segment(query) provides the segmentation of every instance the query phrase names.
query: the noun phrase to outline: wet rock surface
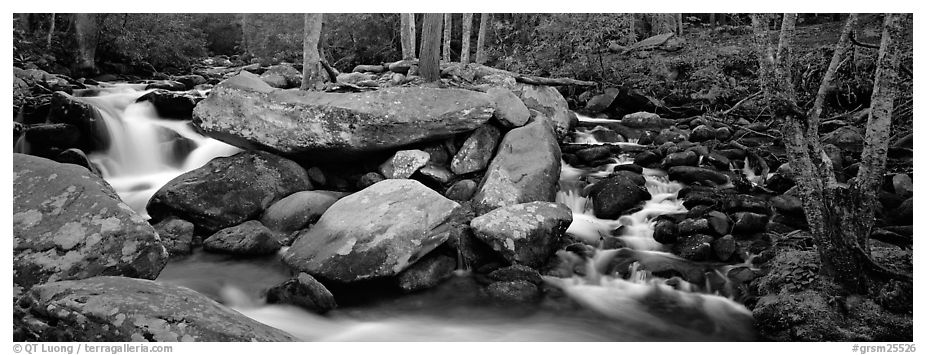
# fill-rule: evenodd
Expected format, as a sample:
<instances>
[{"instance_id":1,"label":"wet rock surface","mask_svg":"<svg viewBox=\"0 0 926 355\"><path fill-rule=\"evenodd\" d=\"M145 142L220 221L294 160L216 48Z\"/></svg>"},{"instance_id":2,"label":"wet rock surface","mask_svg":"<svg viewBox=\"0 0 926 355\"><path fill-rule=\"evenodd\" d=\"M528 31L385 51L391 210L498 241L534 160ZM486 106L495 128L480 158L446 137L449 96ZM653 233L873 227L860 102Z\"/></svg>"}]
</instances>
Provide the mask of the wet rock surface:
<instances>
[{"instance_id":1,"label":"wet rock surface","mask_svg":"<svg viewBox=\"0 0 926 355\"><path fill-rule=\"evenodd\" d=\"M19 300L16 312L20 314L14 332L21 341L105 341L114 342L145 341L178 342L199 341L204 342L227 341L295 341L291 335L253 320L198 293L186 288L152 281L121 277L96 277L77 281L58 281L34 287Z\"/></svg>"},{"instance_id":2,"label":"wet rock surface","mask_svg":"<svg viewBox=\"0 0 926 355\"><path fill-rule=\"evenodd\" d=\"M86 169L72 164L62 164L34 156L13 154L13 284L27 288L34 285L52 281L80 279L101 275L116 275L152 279L156 277L167 262L167 251L153 227L120 200L108 183Z\"/></svg>"}]
</instances>

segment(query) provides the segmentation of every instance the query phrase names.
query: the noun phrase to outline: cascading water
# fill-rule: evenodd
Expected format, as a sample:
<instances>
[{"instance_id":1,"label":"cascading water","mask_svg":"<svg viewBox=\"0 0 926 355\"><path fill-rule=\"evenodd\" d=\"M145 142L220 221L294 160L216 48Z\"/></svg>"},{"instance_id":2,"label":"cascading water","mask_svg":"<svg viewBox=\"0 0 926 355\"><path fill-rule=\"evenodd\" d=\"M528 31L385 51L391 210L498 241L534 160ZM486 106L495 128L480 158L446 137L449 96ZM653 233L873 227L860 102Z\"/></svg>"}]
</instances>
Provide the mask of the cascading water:
<instances>
[{"instance_id":1,"label":"cascading water","mask_svg":"<svg viewBox=\"0 0 926 355\"><path fill-rule=\"evenodd\" d=\"M91 153L88 158L99 167L107 181L133 210L147 217L146 206L152 195L165 184L180 174L200 167L212 159L237 153L240 149L217 140L203 136L194 130L189 121L168 120L160 118L150 102L135 102L150 90L144 90L144 84L115 84L76 92L76 96L95 107L100 113L107 127L111 144L107 151Z\"/></svg>"}]
</instances>

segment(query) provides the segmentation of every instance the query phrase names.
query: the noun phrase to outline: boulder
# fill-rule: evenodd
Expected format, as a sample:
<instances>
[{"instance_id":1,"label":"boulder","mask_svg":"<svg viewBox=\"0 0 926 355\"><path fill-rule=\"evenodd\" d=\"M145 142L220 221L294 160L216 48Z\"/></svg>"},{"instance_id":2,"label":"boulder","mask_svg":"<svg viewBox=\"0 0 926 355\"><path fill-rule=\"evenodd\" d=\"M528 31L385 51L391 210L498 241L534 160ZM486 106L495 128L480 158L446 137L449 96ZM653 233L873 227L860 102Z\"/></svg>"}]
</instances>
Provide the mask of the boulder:
<instances>
[{"instance_id":1,"label":"boulder","mask_svg":"<svg viewBox=\"0 0 926 355\"><path fill-rule=\"evenodd\" d=\"M330 161L359 156L366 152L386 150L424 141L435 140L474 130L491 118L494 110L491 98L483 93L459 89L444 89L397 87L357 93L332 93L274 89L252 74L244 72L217 85L206 99L197 105L193 115L195 124L207 135L240 147L261 147L281 154Z\"/></svg>"},{"instance_id":2,"label":"boulder","mask_svg":"<svg viewBox=\"0 0 926 355\"><path fill-rule=\"evenodd\" d=\"M649 130L659 130L670 127L674 124L673 120L662 118L657 114L648 112L638 112L634 113L628 114L622 118L621 123L627 127L644 129Z\"/></svg>"},{"instance_id":3,"label":"boulder","mask_svg":"<svg viewBox=\"0 0 926 355\"><path fill-rule=\"evenodd\" d=\"M896 194L902 197L908 197L912 196L913 192L913 179L909 175L905 174L897 174L892 177L891 181L894 191Z\"/></svg>"},{"instance_id":4,"label":"boulder","mask_svg":"<svg viewBox=\"0 0 926 355\"><path fill-rule=\"evenodd\" d=\"M730 259L734 254L737 248L736 242L732 235L726 235L722 237L717 239L710 243L715 256L722 261L726 261Z\"/></svg>"},{"instance_id":5,"label":"boulder","mask_svg":"<svg viewBox=\"0 0 926 355\"><path fill-rule=\"evenodd\" d=\"M701 142L710 140L715 139L717 135L717 131L713 128L703 124L694 128L689 136L689 140L692 142Z\"/></svg>"},{"instance_id":6,"label":"boulder","mask_svg":"<svg viewBox=\"0 0 926 355\"><path fill-rule=\"evenodd\" d=\"M832 144L843 150L853 152L861 152L863 147L864 139L863 135L859 131L858 129L852 126L843 126L823 136L821 140L822 144Z\"/></svg>"},{"instance_id":7,"label":"boulder","mask_svg":"<svg viewBox=\"0 0 926 355\"><path fill-rule=\"evenodd\" d=\"M473 195L478 187L476 182L472 180L468 179L458 181L449 187L445 193L445 196L450 199L456 201L468 201Z\"/></svg>"},{"instance_id":8,"label":"boulder","mask_svg":"<svg viewBox=\"0 0 926 355\"><path fill-rule=\"evenodd\" d=\"M33 287L19 300L20 326L19 333L24 334L27 341L63 341L134 342L143 341L176 342L200 341L206 342L247 341L296 341L292 336L282 331L260 323L187 288L153 281L121 277L104 276L75 281L59 281Z\"/></svg>"},{"instance_id":9,"label":"boulder","mask_svg":"<svg viewBox=\"0 0 926 355\"><path fill-rule=\"evenodd\" d=\"M379 182L386 179L380 174L376 172L370 172L361 176L357 183L358 190L362 190Z\"/></svg>"},{"instance_id":10,"label":"boulder","mask_svg":"<svg viewBox=\"0 0 926 355\"><path fill-rule=\"evenodd\" d=\"M266 297L267 303L274 304L290 304L298 306L313 312L323 314L337 307L334 297L328 289L309 274L304 273L300 273L294 278L286 281L267 290Z\"/></svg>"},{"instance_id":11,"label":"boulder","mask_svg":"<svg viewBox=\"0 0 926 355\"><path fill-rule=\"evenodd\" d=\"M682 151L684 152L679 152L668 154L663 161L663 166L665 170L674 166L697 166L699 159L698 155L692 151Z\"/></svg>"},{"instance_id":12,"label":"boulder","mask_svg":"<svg viewBox=\"0 0 926 355\"><path fill-rule=\"evenodd\" d=\"M679 236L690 236L695 234L699 234L710 233L712 230L709 223L708 219L702 218L688 218L678 223L677 227Z\"/></svg>"},{"instance_id":13,"label":"boulder","mask_svg":"<svg viewBox=\"0 0 926 355\"><path fill-rule=\"evenodd\" d=\"M317 190L313 191L301 191L290 195L278 201L265 210L261 218L260 222L271 230L279 232L292 232L307 227L310 223L315 223L330 206L346 194L338 192Z\"/></svg>"},{"instance_id":14,"label":"boulder","mask_svg":"<svg viewBox=\"0 0 926 355\"><path fill-rule=\"evenodd\" d=\"M711 244L715 238L711 236L703 234L696 234L682 239L674 245L673 252L683 258L695 261L704 261L710 259L713 254Z\"/></svg>"},{"instance_id":15,"label":"boulder","mask_svg":"<svg viewBox=\"0 0 926 355\"><path fill-rule=\"evenodd\" d=\"M91 162L84 152L76 148L70 148L63 151L56 156L54 160L60 163L74 164L85 168L94 173L95 175L102 176L102 174L96 166L96 165Z\"/></svg>"},{"instance_id":16,"label":"boulder","mask_svg":"<svg viewBox=\"0 0 926 355\"><path fill-rule=\"evenodd\" d=\"M620 93L620 89L616 88L606 88L603 93L593 97L586 103L585 110L587 114L595 114L608 110Z\"/></svg>"},{"instance_id":17,"label":"boulder","mask_svg":"<svg viewBox=\"0 0 926 355\"><path fill-rule=\"evenodd\" d=\"M301 86L302 80L302 73L298 70L287 64L278 64L270 67L263 73L260 75L260 79L272 87L282 89L297 88Z\"/></svg>"},{"instance_id":18,"label":"boulder","mask_svg":"<svg viewBox=\"0 0 926 355\"><path fill-rule=\"evenodd\" d=\"M491 297L502 302L519 303L533 302L538 301L541 295L538 286L527 281L499 281L489 285L486 290Z\"/></svg>"},{"instance_id":19,"label":"boulder","mask_svg":"<svg viewBox=\"0 0 926 355\"><path fill-rule=\"evenodd\" d=\"M497 122L504 127L511 128L520 127L527 123L530 117L530 112L526 105L514 93L507 89L499 87L491 87L486 92L494 102L496 109L494 116Z\"/></svg>"},{"instance_id":20,"label":"boulder","mask_svg":"<svg viewBox=\"0 0 926 355\"><path fill-rule=\"evenodd\" d=\"M328 280L345 283L382 277L395 276L449 238L450 231L446 222L459 205L414 180L398 179L387 179L339 200L332 205L312 228L299 234L292 246L283 255L284 262L295 270Z\"/></svg>"},{"instance_id":21,"label":"boulder","mask_svg":"<svg viewBox=\"0 0 926 355\"><path fill-rule=\"evenodd\" d=\"M108 183L86 169L75 165L57 163L47 159L21 154L13 154L13 209L12 213L13 241L13 284L27 288L34 285L52 281L80 279L101 275L115 275L152 279L156 278L167 261L168 254L154 228L119 199Z\"/></svg>"},{"instance_id":22,"label":"boulder","mask_svg":"<svg viewBox=\"0 0 926 355\"><path fill-rule=\"evenodd\" d=\"M595 146L576 151L575 154L578 158L587 163L595 162L596 161L609 158L611 155L611 151L610 147L606 146Z\"/></svg>"},{"instance_id":23,"label":"boulder","mask_svg":"<svg viewBox=\"0 0 926 355\"><path fill-rule=\"evenodd\" d=\"M500 208L473 219L470 225L476 237L488 244L508 261L513 264L521 264L536 268L542 266L553 253L561 238L572 221L572 212L565 205L547 202L531 202Z\"/></svg>"},{"instance_id":24,"label":"boulder","mask_svg":"<svg viewBox=\"0 0 926 355\"><path fill-rule=\"evenodd\" d=\"M455 174L445 167L432 164L429 163L420 169L419 168L418 172L424 179L424 180L432 182L439 185L443 185L447 184L453 180L455 176Z\"/></svg>"},{"instance_id":25,"label":"boulder","mask_svg":"<svg viewBox=\"0 0 926 355\"><path fill-rule=\"evenodd\" d=\"M400 150L394 154L391 158L384 162L379 168L379 172L387 179L407 179L429 162L430 156L428 153L420 150Z\"/></svg>"},{"instance_id":26,"label":"boulder","mask_svg":"<svg viewBox=\"0 0 926 355\"><path fill-rule=\"evenodd\" d=\"M561 139L567 136L578 121L577 115L569 109L567 102L560 92L554 87L525 84L518 83L510 89L518 96L528 109L537 111L543 116L551 120L554 128L557 139ZM539 115L532 113L530 117L535 118Z\"/></svg>"},{"instance_id":27,"label":"boulder","mask_svg":"<svg viewBox=\"0 0 926 355\"><path fill-rule=\"evenodd\" d=\"M633 208L652 197L645 187L645 179L640 175L626 171L620 171L613 174L608 178L592 185L588 192L588 196L592 198L593 202L593 210L596 217L606 219L616 219L627 212L629 209Z\"/></svg>"},{"instance_id":28,"label":"boulder","mask_svg":"<svg viewBox=\"0 0 926 355\"><path fill-rule=\"evenodd\" d=\"M658 219L654 227L653 237L655 241L664 244L671 244L676 242L678 237L678 227L676 223L670 219Z\"/></svg>"},{"instance_id":29,"label":"boulder","mask_svg":"<svg viewBox=\"0 0 926 355\"><path fill-rule=\"evenodd\" d=\"M492 125L487 124L480 127L473 132L465 141L463 145L451 161L451 169L453 173L460 175L478 171L485 169L492 158L501 135L500 130Z\"/></svg>"},{"instance_id":30,"label":"boulder","mask_svg":"<svg viewBox=\"0 0 926 355\"><path fill-rule=\"evenodd\" d=\"M437 285L441 282L451 277L456 269L457 263L456 259L445 255L432 253L418 261L400 274L398 276L398 282L399 288L406 292L411 292L431 288Z\"/></svg>"},{"instance_id":31,"label":"boulder","mask_svg":"<svg viewBox=\"0 0 926 355\"><path fill-rule=\"evenodd\" d=\"M488 168L482 184L473 199L480 215L499 207L534 201L554 201L558 186L561 164L561 152L549 121L540 120L510 131L504 136L495 156Z\"/></svg>"},{"instance_id":32,"label":"boulder","mask_svg":"<svg viewBox=\"0 0 926 355\"><path fill-rule=\"evenodd\" d=\"M687 184L698 184L706 186L713 186L726 184L730 181L727 176L714 170L705 168L688 166L675 166L668 169L669 179Z\"/></svg>"},{"instance_id":33,"label":"boulder","mask_svg":"<svg viewBox=\"0 0 926 355\"><path fill-rule=\"evenodd\" d=\"M201 96L194 96L187 93L169 91L165 90L155 90L138 98L135 102L150 102L154 107L159 117L166 118L170 118L187 120L192 118L192 113L197 103L203 99Z\"/></svg>"},{"instance_id":34,"label":"boulder","mask_svg":"<svg viewBox=\"0 0 926 355\"><path fill-rule=\"evenodd\" d=\"M732 232L737 235L745 235L751 233L765 231L769 219L767 215L750 212L739 212L734 214L734 218L736 221L733 226Z\"/></svg>"},{"instance_id":35,"label":"boulder","mask_svg":"<svg viewBox=\"0 0 926 355\"><path fill-rule=\"evenodd\" d=\"M507 281L526 281L539 286L542 282L542 277L538 271L529 267L522 265L512 265L510 266L504 267L491 272L488 276L493 280L502 282Z\"/></svg>"},{"instance_id":36,"label":"boulder","mask_svg":"<svg viewBox=\"0 0 926 355\"><path fill-rule=\"evenodd\" d=\"M48 123L60 123L69 124L75 126L80 133L81 140L75 147L87 152L100 151L106 150L110 144L110 138L107 126L100 113L97 109L80 99L74 97L63 92L56 92L52 94L51 106L49 110L48 119Z\"/></svg>"},{"instance_id":37,"label":"boulder","mask_svg":"<svg viewBox=\"0 0 926 355\"><path fill-rule=\"evenodd\" d=\"M169 218L158 223L153 226L157 232L166 249L171 256L176 255L181 255L190 254L193 246L194 230L195 226L191 223L181 219Z\"/></svg>"},{"instance_id":38,"label":"boulder","mask_svg":"<svg viewBox=\"0 0 926 355\"><path fill-rule=\"evenodd\" d=\"M184 219L207 231L213 232L220 229L236 225L248 220L259 218L264 210L278 200L295 192L311 189L306 171L293 161L263 152L242 152L233 156L214 159L202 167L183 174L170 181L154 194L147 206L148 213L156 220L161 220L171 216Z\"/></svg>"},{"instance_id":39,"label":"boulder","mask_svg":"<svg viewBox=\"0 0 926 355\"><path fill-rule=\"evenodd\" d=\"M243 223L236 226L225 228L213 234L203 241L203 249L210 252L221 253L245 256L257 256L274 254L279 250L281 246L280 242L275 239L272 232L258 221L252 220Z\"/></svg>"}]
</instances>

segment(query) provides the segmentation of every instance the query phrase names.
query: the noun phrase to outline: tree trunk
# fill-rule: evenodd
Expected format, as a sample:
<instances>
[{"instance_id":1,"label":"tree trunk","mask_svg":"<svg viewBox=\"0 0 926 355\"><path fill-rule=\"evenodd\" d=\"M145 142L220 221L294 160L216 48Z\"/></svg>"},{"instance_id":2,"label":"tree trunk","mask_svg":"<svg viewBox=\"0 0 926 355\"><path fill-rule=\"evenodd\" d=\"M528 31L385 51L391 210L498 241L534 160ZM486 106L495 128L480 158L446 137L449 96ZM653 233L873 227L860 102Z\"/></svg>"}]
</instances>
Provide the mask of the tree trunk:
<instances>
[{"instance_id":1,"label":"tree trunk","mask_svg":"<svg viewBox=\"0 0 926 355\"><path fill-rule=\"evenodd\" d=\"M304 14L304 35L303 48L304 52L303 71L303 78L300 90L319 90L323 88L324 84L324 80L322 75L323 71L320 61L320 56L318 48L323 21L323 14Z\"/></svg>"},{"instance_id":2,"label":"tree trunk","mask_svg":"<svg viewBox=\"0 0 926 355\"><path fill-rule=\"evenodd\" d=\"M453 14L449 13L444 14L443 47L443 55L442 60L446 62L451 62L451 49L450 44L452 37L452 15Z\"/></svg>"},{"instance_id":3,"label":"tree trunk","mask_svg":"<svg viewBox=\"0 0 926 355\"><path fill-rule=\"evenodd\" d=\"M461 59L461 63L468 64L470 60L470 43L472 24L472 13L464 13L463 16L462 40Z\"/></svg>"},{"instance_id":4,"label":"tree trunk","mask_svg":"<svg viewBox=\"0 0 926 355\"><path fill-rule=\"evenodd\" d=\"M711 28L714 28L716 24L716 14L714 13L710 13L709 16L709 21L708 21Z\"/></svg>"},{"instance_id":5,"label":"tree trunk","mask_svg":"<svg viewBox=\"0 0 926 355\"><path fill-rule=\"evenodd\" d=\"M248 44L249 46L248 35L248 14L244 12L241 16L241 30L242 34L241 41L241 49L245 54L249 53L249 49Z\"/></svg>"},{"instance_id":6,"label":"tree trunk","mask_svg":"<svg viewBox=\"0 0 926 355\"><path fill-rule=\"evenodd\" d=\"M785 13L782 20L781 29L779 33L779 43L776 56L776 60L777 64L776 69L777 74L782 83L785 84L786 95L789 97L794 97L794 87L792 79L792 53L791 44L794 34L794 30L797 17L797 13Z\"/></svg>"},{"instance_id":7,"label":"tree trunk","mask_svg":"<svg viewBox=\"0 0 926 355\"><path fill-rule=\"evenodd\" d=\"M421 49L419 57L419 72L426 82L434 82L439 80L440 74L439 62L441 42L441 34L443 15L436 13L428 13L424 15L424 20L422 28Z\"/></svg>"},{"instance_id":8,"label":"tree trunk","mask_svg":"<svg viewBox=\"0 0 926 355\"><path fill-rule=\"evenodd\" d=\"M55 26L56 14L51 12L51 16L49 25L49 29L48 33L47 38L46 48L51 48L53 36L55 30Z\"/></svg>"},{"instance_id":9,"label":"tree trunk","mask_svg":"<svg viewBox=\"0 0 926 355\"><path fill-rule=\"evenodd\" d=\"M490 18L491 18L491 14L484 13L480 15L480 25L477 39L476 54L476 63L480 64L484 64L486 60L485 47L485 39Z\"/></svg>"},{"instance_id":10,"label":"tree trunk","mask_svg":"<svg viewBox=\"0 0 926 355\"><path fill-rule=\"evenodd\" d=\"M677 13L676 16L677 34L678 36L682 36L684 32L683 25L683 14L681 13Z\"/></svg>"},{"instance_id":11,"label":"tree trunk","mask_svg":"<svg viewBox=\"0 0 926 355\"><path fill-rule=\"evenodd\" d=\"M75 28L78 41L78 57L77 68L81 75L91 75L96 73L95 58L95 54L98 41L98 37L99 31L97 22L98 18L96 14L81 13L77 13L75 17Z\"/></svg>"},{"instance_id":12,"label":"tree trunk","mask_svg":"<svg viewBox=\"0 0 926 355\"><path fill-rule=\"evenodd\" d=\"M402 53L403 59L413 59L416 55L416 50L415 46L416 42L415 35L415 22L413 13L402 13L400 16L401 21L400 25L401 29L401 33Z\"/></svg>"},{"instance_id":13,"label":"tree trunk","mask_svg":"<svg viewBox=\"0 0 926 355\"><path fill-rule=\"evenodd\" d=\"M877 66L872 106L858 178L849 186L837 183L830 162L819 141L818 128L822 101L818 100L807 117L794 102L793 92L789 93L779 75L768 83L772 95L769 101L775 114L786 117L782 135L792 169L797 172L796 181L814 243L820 256L820 274L835 281L848 293L867 294L876 290L890 280L912 283L912 277L889 271L872 260L867 246L874 220L874 210L884 170L898 63L897 39L902 35L904 15L886 15ZM847 22L817 96L824 96L849 45L849 36L858 16L852 15ZM762 24L753 16L754 26ZM788 47L787 39L778 46ZM757 38L761 32L756 28ZM764 59L759 65L767 64ZM788 27L785 20L782 27Z\"/></svg>"},{"instance_id":14,"label":"tree trunk","mask_svg":"<svg viewBox=\"0 0 926 355\"><path fill-rule=\"evenodd\" d=\"M760 84L767 110L774 110L773 100L776 93L772 91L779 85L775 73L775 53L773 48L770 43L767 14L751 14L752 24L757 46L757 52L759 56L759 72Z\"/></svg>"}]
</instances>

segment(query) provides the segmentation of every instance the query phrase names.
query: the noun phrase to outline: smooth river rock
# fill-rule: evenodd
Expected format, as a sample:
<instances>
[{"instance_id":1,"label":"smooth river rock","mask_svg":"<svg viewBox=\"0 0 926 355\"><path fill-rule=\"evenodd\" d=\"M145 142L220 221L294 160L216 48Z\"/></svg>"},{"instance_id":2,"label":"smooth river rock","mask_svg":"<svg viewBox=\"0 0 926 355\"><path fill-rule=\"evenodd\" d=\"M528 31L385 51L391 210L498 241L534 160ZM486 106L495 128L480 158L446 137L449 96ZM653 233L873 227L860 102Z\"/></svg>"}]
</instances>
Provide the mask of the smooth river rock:
<instances>
[{"instance_id":1,"label":"smooth river rock","mask_svg":"<svg viewBox=\"0 0 926 355\"><path fill-rule=\"evenodd\" d=\"M147 280L107 276L75 281L58 281L34 287L19 300L14 332L21 336L23 341L99 341L109 342L150 341L164 342L271 341L296 341L291 335L251 319L199 293L183 287Z\"/></svg>"},{"instance_id":2,"label":"smooth river rock","mask_svg":"<svg viewBox=\"0 0 926 355\"><path fill-rule=\"evenodd\" d=\"M172 180L154 194L147 206L147 210L154 220L161 220L171 216L183 219L193 223L204 230L212 232L250 220L259 218L262 212L273 203L295 192L307 190L311 188L306 171L293 161L264 152L242 152L233 156L214 159L202 167L183 174Z\"/></svg>"},{"instance_id":3,"label":"smooth river rock","mask_svg":"<svg viewBox=\"0 0 926 355\"><path fill-rule=\"evenodd\" d=\"M497 150L496 156L489 165L483 182L473 199L478 212L482 214L500 207L522 203L537 201L554 201L558 185L561 166L561 152L551 125L548 120L538 120L522 127L511 130L504 137Z\"/></svg>"},{"instance_id":4,"label":"smooth river rock","mask_svg":"<svg viewBox=\"0 0 926 355\"><path fill-rule=\"evenodd\" d=\"M339 200L328 209L313 227L301 233L283 256L284 262L294 269L327 280L345 283L381 277L395 276L446 240L451 235L448 220L459 205L414 180L402 179L387 179Z\"/></svg>"},{"instance_id":5,"label":"smooth river rock","mask_svg":"<svg viewBox=\"0 0 926 355\"><path fill-rule=\"evenodd\" d=\"M207 99L199 103L194 111L194 122L207 135L240 147L259 147L282 154L320 160L335 160L359 155L364 152L388 150L418 142L446 138L458 133L472 131L492 117L494 110L493 100L484 93L459 89L442 89L397 87L359 93L331 93L273 89L254 74L243 72L215 86Z\"/></svg>"},{"instance_id":6,"label":"smooth river rock","mask_svg":"<svg viewBox=\"0 0 926 355\"><path fill-rule=\"evenodd\" d=\"M316 191L301 191L290 195L278 201L272 205L265 211L260 220L263 224L272 230L280 232L291 232L301 229L318 220L321 216L332 204L345 195L345 193L330 191L314 190Z\"/></svg>"},{"instance_id":7,"label":"smooth river rock","mask_svg":"<svg viewBox=\"0 0 926 355\"><path fill-rule=\"evenodd\" d=\"M101 275L117 275L152 279L156 278L167 261L168 254L154 228L119 199L108 183L86 169L72 164L63 164L39 157L13 153L13 284L27 288L48 281L80 279Z\"/></svg>"},{"instance_id":8,"label":"smooth river rock","mask_svg":"<svg viewBox=\"0 0 926 355\"><path fill-rule=\"evenodd\" d=\"M557 244L573 220L571 209L562 204L547 202L532 202L500 208L473 219L470 224L476 237L489 245L509 262L513 264L520 264L536 268L542 266L553 253Z\"/></svg>"}]
</instances>

